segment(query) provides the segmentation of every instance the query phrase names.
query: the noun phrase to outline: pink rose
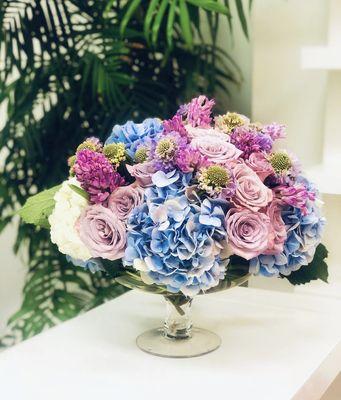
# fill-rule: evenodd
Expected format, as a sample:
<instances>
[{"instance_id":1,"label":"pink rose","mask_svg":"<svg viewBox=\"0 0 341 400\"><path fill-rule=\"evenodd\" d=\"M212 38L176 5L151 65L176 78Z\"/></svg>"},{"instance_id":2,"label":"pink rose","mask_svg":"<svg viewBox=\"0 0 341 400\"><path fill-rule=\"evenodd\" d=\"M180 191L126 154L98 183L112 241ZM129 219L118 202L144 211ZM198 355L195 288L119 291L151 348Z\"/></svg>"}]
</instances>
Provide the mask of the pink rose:
<instances>
[{"instance_id":1,"label":"pink rose","mask_svg":"<svg viewBox=\"0 0 341 400\"><path fill-rule=\"evenodd\" d=\"M208 136L217 138L222 140L223 141L229 141L229 136L226 134L216 129L212 128L204 128L194 127L190 125L185 125L185 128L188 134L189 138L193 139L199 137L206 137Z\"/></svg>"},{"instance_id":2,"label":"pink rose","mask_svg":"<svg viewBox=\"0 0 341 400\"><path fill-rule=\"evenodd\" d=\"M243 162L240 162L235 164L233 168L233 172L236 182L236 191L234 196L232 200L237 205L248 208L253 211L257 211L261 208L265 207L272 200L273 196L272 191L267 187L263 183L256 173Z\"/></svg>"},{"instance_id":3,"label":"pink rose","mask_svg":"<svg viewBox=\"0 0 341 400\"><path fill-rule=\"evenodd\" d=\"M205 136L195 137L191 142L192 147L197 149L210 163L222 164L226 164L228 161L236 159L243 153L232 144L219 138L214 136L207 135Z\"/></svg>"},{"instance_id":4,"label":"pink rose","mask_svg":"<svg viewBox=\"0 0 341 400\"><path fill-rule=\"evenodd\" d=\"M78 220L77 227L79 231L80 238L87 247L93 257L99 257L114 260L121 258L124 254L126 243L126 229L124 223L108 208L106 208L101 205L91 205L86 208Z\"/></svg>"},{"instance_id":5,"label":"pink rose","mask_svg":"<svg viewBox=\"0 0 341 400\"><path fill-rule=\"evenodd\" d=\"M152 175L156 172L152 162L143 162L145 163L141 163L133 165L126 165L127 168L129 173L134 177L139 185L144 188L147 187L152 186Z\"/></svg>"},{"instance_id":6,"label":"pink rose","mask_svg":"<svg viewBox=\"0 0 341 400\"><path fill-rule=\"evenodd\" d=\"M126 220L133 209L143 203L144 190L140 187L134 184L132 185L119 187L111 194L108 200L108 208L122 221Z\"/></svg>"},{"instance_id":7,"label":"pink rose","mask_svg":"<svg viewBox=\"0 0 341 400\"><path fill-rule=\"evenodd\" d=\"M272 234L270 238L268 248L263 254L270 254L272 255L281 253L283 251L284 243L287 238L287 234L285 225L281 215L281 205L279 200L274 199L267 208L266 212L270 220L270 229Z\"/></svg>"},{"instance_id":8,"label":"pink rose","mask_svg":"<svg viewBox=\"0 0 341 400\"><path fill-rule=\"evenodd\" d=\"M270 237L271 239L270 226L270 219L266 214L259 212L255 212L245 209L231 208L226 215L226 227L228 235L229 245L231 252L248 260L261 254L268 248Z\"/></svg>"},{"instance_id":9,"label":"pink rose","mask_svg":"<svg viewBox=\"0 0 341 400\"><path fill-rule=\"evenodd\" d=\"M263 182L267 177L273 173L274 173L274 171L271 165L262 152L255 152L250 154L250 156L246 163L259 177L262 181Z\"/></svg>"}]
</instances>

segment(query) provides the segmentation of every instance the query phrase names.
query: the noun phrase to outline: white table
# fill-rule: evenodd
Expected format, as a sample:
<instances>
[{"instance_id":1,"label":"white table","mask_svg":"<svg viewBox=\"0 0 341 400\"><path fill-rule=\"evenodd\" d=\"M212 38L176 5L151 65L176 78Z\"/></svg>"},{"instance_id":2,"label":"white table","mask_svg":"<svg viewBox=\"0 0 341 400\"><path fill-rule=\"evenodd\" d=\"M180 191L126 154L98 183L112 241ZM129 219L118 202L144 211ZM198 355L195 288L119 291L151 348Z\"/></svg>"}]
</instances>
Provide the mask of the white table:
<instances>
[{"instance_id":1,"label":"white table","mask_svg":"<svg viewBox=\"0 0 341 400\"><path fill-rule=\"evenodd\" d=\"M130 292L81 316L60 325L0 354L0 387L1 399L8 400L57 400L136 399L162 400L175 399L278 400L318 400L339 372L341 364L341 300L332 298L283 293L247 288L236 288L231 290L212 295L202 296L195 300L193 314L196 325L208 328L221 335L223 342L221 348L211 354L191 359L166 359L145 354L135 346L135 337L145 330L159 325L164 315L163 299L159 296L137 292Z\"/></svg>"}]
</instances>

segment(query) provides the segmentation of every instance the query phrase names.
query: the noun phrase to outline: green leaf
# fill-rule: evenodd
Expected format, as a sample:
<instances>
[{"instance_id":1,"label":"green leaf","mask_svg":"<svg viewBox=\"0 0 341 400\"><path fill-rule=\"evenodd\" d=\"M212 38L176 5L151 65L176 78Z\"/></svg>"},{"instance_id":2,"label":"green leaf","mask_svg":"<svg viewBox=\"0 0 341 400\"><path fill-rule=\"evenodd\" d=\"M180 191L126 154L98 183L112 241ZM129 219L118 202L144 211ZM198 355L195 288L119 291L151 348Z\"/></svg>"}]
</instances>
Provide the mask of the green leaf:
<instances>
[{"instance_id":1,"label":"green leaf","mask_svg":"<svg viewBox=\"0 0 341 400\"><path fill-rule=\"evenodd\" d=\"M169 2L169 0L162 0L162 2L159 9L154 22L152 29L152 43L155 45L157 41L159 31L161 23Z\"/></svg>"},{"instance_id":2,"label":"green leaf","mask_svg":"<svg viewBox=\"0 0 341 400\"><path fill-rule=\"evenodd\" d=\"M191 22L189 14L187 5L185 0L179 0L179 4L180 8L179 13L180 11L180 24L183 36L186 43L189 48L192 49L193 45L193 39L191 27Z\"/></svg>"},{"instance_id":3,"label":"green leaf","mask_svg":"<svg viewBox=\"0 0 341 400\"><path fill-rule=\"evenodd\" d=\"M324 260L328 257L328 252L326 248L323 244L319 244L316 249L314 257L312 261L307 265L302 267L298 270L293 272L288 276L281 276L282 278L286 278L291 284L296 285L305 284L311 281L320 279L326 283L328 283L328 266Z\"/></svg>"},{"instance_id":4,"label":"green leaf","mask_svg":"<svg viewBox=\"0 0 341 400\"><path fill-rule=\"evenodd\" d=\"M89 201L89 194L83 189L73 184L69 184L69 187L79 195L88 201Z\"/></svg>"},{"instance_id":5,"label":"green leaf","mask_svg":"<svg viewBox=\"0 0 341 400\"><path fill-rule=\"evenodd\" d=\"M33 224L45 228L49 228L48 218L52 212L55 205L54 196L59 189L60 189L61 185L58 185L46 190L28 198L24 205L18 212L21 218L27 223Z\"/></svg>"},{"instance_id":6,"label":"green leaf","mask_svg":"<svg viewBox=\"0 0 341 400\"><path fill-rule=\"evenodd\" d=\"M238 14L243 31L247 39L248 37L249 39L248 30L248 26L246 18L243 7L243 1L241 0L236 0L236 5Z\"/></svg>"},{"instance_id":7,"label":"green leaf","mask_svg":"<svg viewBox=\"0 0 341 400\"><path fill-rule=\"evenodd\" d=\"M133 15L137 9L140 4L142 0L132 0L122 20L120 27L120 32L122 36L123 36L126 30L126 28Z\"/></svg>"},{"instance_id":8,"label":"green leaf","mask_svg":"<svg viewBox=\"0 0 341 400\"><path fill-rule=\"evenodd\" d=\"M175 15L176 8L177 4L177 0L171 0L171 4L168 15L166 32L167 42L170 47L172 47L173 43L173 30Z\"/></svg>"},{"instance_id":9,"label":"green leaf","mask_svg":"<svg viewBox=\"0 0 341 400\"><path fill-rule=\"evenodd\" d=\"M206 10L211 11L225 15L229 15L230 13L228 7L225 6L215 1L199 0L187 0L187 2L192 4L198 7L200 7Z\"/></svg>"}]
</instances>

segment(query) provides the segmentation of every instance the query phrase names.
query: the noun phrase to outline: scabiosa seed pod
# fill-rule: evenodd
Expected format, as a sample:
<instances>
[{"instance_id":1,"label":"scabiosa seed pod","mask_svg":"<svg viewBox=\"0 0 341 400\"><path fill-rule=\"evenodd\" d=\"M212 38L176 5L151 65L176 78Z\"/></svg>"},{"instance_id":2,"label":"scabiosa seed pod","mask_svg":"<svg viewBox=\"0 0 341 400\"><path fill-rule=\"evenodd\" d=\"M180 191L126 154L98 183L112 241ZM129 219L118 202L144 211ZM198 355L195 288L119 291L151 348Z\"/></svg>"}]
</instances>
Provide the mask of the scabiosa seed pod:
<instances>
[{"instance_id":1,"label":"scabiosa seed pod","mask_svg":"<svg viewBox=\"0 0 341 400\"><path fill-rule=\"evenodd\" d=\"M103 151L103 153L108 160L113 164L117 166L122 162L126 160L126 154L125 147L124 143L112 143L104 146Z\"/></svg>"}]
</instances>

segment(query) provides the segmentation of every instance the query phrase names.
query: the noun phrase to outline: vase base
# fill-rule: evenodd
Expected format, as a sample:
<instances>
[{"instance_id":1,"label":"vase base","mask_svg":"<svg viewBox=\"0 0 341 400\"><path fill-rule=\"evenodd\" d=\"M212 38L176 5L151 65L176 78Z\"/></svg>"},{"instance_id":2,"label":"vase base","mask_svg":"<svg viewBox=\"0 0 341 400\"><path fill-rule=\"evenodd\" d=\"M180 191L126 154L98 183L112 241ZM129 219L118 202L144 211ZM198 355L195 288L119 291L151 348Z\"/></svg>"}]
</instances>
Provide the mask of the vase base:
<instances>
[{"instance_id":1,"label":"vase base","mask_svg":"<svg viewBox=\"0 0 341 400\"><path fill-rule=\"evenodd\" d=\"M174 339L165 337L163 328L148 330L136 338L136 342L138 347L145 352L156 356L174 358L186 358L195 357L209 353L217 349L221 344L221 340L219 336L212 332L201 328L192 328L192 334L190 338L182 339Z\"/></svg>"}]
</instances>

